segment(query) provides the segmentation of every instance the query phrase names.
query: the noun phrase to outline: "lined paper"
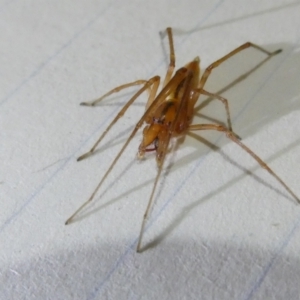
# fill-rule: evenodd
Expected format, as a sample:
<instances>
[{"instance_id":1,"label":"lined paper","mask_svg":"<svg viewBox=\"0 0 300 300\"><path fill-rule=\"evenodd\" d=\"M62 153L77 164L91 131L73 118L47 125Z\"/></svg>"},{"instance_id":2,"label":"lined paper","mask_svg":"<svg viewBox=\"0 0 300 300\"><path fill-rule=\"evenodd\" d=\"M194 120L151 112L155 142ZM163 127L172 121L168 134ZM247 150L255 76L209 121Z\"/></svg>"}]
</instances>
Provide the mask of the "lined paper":
<instances>
[{"instance_id":1,"label":"lined paper","mask_svg":"<svg viewBox=\"0 0 300 300\"><path fill-rule=\"evenodd\" d=\"M94 155L81 162L76 161L77 157L89 150L117 113L135 91L130 89L108 99L95 108L78 106L80 102L95 99L112 88L121 84L158 75L163 79L168 65L168 47L166 39L161 39L159 32L169 26L173 26L177 68L200 55L202 69L245 42L252 41L271 51L282 48L283 52L256 68L266 57L253 49L246 50L213 71L205 88L211 92L219 92L228 99L235 131L243 138L243 142L259 155L299 195L299 143L300 71L299 46L300 40L299 1L268 0L251 2L234 0L202 1L152 1L148 3L137 1L26 1L0 1L1 28L0 87L1 168L0 173L0 264L0 299L299 299L300 262L298 256L300 245L300 208L280 185L246 153L219 133L202 133L200 141L188 135L168 157L155 199L155 203L143 237L144 252L138 255L135 250L143 215L156 173L155 157L150 153L144 161L137 161L136 154L141 137L140 132L130 144L92 203L67 227L63 223L91 194L144 110L146 97L142 96L125 114L107 135ZM220 103L213 101L196 114L195 122L226 122L225 111ZM230 87L243 74L248 74Z\"/></svg>"}]
</instances>

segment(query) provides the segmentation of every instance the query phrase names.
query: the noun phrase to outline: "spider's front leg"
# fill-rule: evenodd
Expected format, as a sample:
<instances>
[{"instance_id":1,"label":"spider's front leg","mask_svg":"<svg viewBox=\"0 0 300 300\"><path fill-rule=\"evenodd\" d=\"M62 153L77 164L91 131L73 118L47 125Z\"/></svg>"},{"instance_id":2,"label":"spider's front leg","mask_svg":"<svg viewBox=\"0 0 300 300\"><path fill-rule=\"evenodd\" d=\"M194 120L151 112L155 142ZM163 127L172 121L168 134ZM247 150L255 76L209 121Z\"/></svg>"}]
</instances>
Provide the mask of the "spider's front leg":
<instances>
[{"instance_id":1,"label":"spider's front leg","mask_svg":"<svg viewBox=\"0 0 300 300\"><path fill-rule=\"evenodd\" d=\"M211 93L203 89L205 84L213 69L217 67L228 59L242 51L251 47L260 51L266 54L270 57L275 55L281 52L282 51L281 49L271 52L257 45L250 42L247 42L230 52L226 55L214 62L209 66L206 68L199 82L198 89L195 91L201 94L206 95L212 97L213 97L219 100L224 104L226 112L227 118L228 129L234 134L236 138L241 139L238 135L234 133L232 129L232 124L229 109L228 100L216 94Z\"/></svg>"},{"instance_id":2,"label":"spider's front leg","mask_svg":"<svg viewBox=\"0 0 300 300\"><path fill-rule=\"evenodd\" d=\"M222 97L217 94L210 93L203 89L196 89L195 91L201 94L211 97L215 98L223 103L225 107L227 118L227 122L229 131L230 131L240 140L241 140L241 136L240 138L236 133L233 132L231 119L230 114L228 101L226 98Z\"/></svg>"},{"instance_id":3,"label":"spider's front leg","mask_svg":"<svg viewBox=\"0 0 300 300\"><path fill-rule=\"evenodd\" d=\"M238 47L213 63L205 69L205 71L202 76L200 80L198 88L202 89L203 88L207 80L210 75L212 70L233 56L237 54L242 51L251 47L256 49L268 55L269 56L273 56L278 54L283 51L281 50L283 49L279 49L275 51L271 52L257 45L250 42L247 42L242 45Z\"/></svg>"}]
</instances>

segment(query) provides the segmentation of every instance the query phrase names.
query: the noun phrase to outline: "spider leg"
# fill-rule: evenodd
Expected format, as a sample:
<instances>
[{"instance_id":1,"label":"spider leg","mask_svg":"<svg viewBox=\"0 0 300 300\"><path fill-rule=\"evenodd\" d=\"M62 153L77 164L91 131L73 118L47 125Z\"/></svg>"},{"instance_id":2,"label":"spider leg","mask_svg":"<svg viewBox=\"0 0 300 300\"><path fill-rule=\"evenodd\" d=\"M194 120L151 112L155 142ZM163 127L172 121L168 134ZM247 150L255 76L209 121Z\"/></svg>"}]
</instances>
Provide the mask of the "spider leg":
<instances>
[{"instance_id":1,"label":"spider leg","mask_svg":"<svg viewBox=\"0 0 300 300\"><path fill-rule=\"evenodd\" d=\"M73 218L87 205L92 201L95 195L106 178L111 171L118 160L126 148L129 143L143 123L145 119L151 110L149 109L143 116L137 124L129 137L119 152L104 175L89 199L85 202L69 217L65 223L66 225L72 222ZM147 89L152 85L159 85L160 78L157 75L148 81L126 104L119 113L116 117L111 123L92 149L77 159L80 160L88 156L98 144L107 132L125 112L130 105Z\"/></svg>"},{"instance_id":2,"label":"spider leg","mask_svg":"<svg viewBox=\"0 0 300 300\"><path fill-rule=\"evenodd\" d=\"M169 65L163 84L163 88L168 84L172 77L174 71L175 65L175 54L174 45L173 41L172 28L168 28L167 27L166 32L168 36L169 46ZM154 98L149 97L149 99L146 105L146 110L148 109L154 100ZM162 32L162 37L164 37L164 35Z\"/></svg>"},{"instance_id":3,"label":"spider leg","mask_svg":"<svg viewBox=\"0 0 300 300\"><path fill-rule=\"evenodd\" d=\"M171 138L176 131L176 127L181 120L182 114L185 115L186 111L186 104L188 103L189 95L190 91L189 86L192 78L190 73L183 72L185 73L184 82L184 92L178 109L176 113L175 118L172 124L160 139L160 142L158 146L157 153L157 159L158 171L154 183L150 197L143 218L136 250L138 252L142 252L141 244L145 226L153 204L155 191L157 186L158 181L160 177L164 162L168 149ZM170 85L174 84L174 88L178 86L174 79L179 75L181 71L177 72L173 78L167 85ZM156 101L160 101L157 98Z\"/></svg>"},{"instance_id":4,"label":"spider leg","mask_svg":"<svg viewBox=\"0 0 300 300\"><path fill-rule=\"evenodd\" d=\"M147 80L139 80L125 84L119 86L114 88L108 92L103 95L99 98L89 102L81 102L80 105L85 106L94 106L104 99L111 95L129 87L135 86L148 83L147 82Z\"/></svg>"},{"instance_id":5,"label":"spider leg","mask_svg":"<svg viewBox=\"0 0 300 300\"><path fill-rule=\"evenodd\" d=\"M167 86L166 85L170 80L172 76L175 66L175 53L173 39L172 28L168 27L166 30L168 36L170 53L170 60L169 65L166 76L164 81L163 86Z\"/></svg>"},{"instance_id":6,"label":"spider leg","mask_svg":"<svg viewBox=\"0 0 300 300\"><path fill-rule=\"evenodd\" d=\"M83 160L84 159L92 154L98 145L107 133L118 120L120 118L124 115L129 106L140 96L144 90L152 88L149 96L149 100L155 99L156 93L159 85L160 79L158 76L156 76L147 81L141 80L139 84L144 83L143 87L137 92L134 95L123 107L121 110L109 125L99 138L91 149L87 152L79 157L78 157L77 161ZM117 89L114 89L102 97L98 99L99 101ZM135 85L137 81L136 82L128 84L121 86L123 88L133 85Z\"/></svg>"},{"instance_id":7,"label":"spider leg","mask_svg":"<svg viewBox=\"0 0 300 300\"><path fill-rule=\"evenodd\" d=\"M279 49L273 52L270 52L259 46L250 42L246 42L246 43L240 46L221 58L211 64L211 65L207 67L200 80L198 88L203 88L212 70L217 67L225 61L240 52L250 47L252 47L270 56L276 55L282 51L283 50Z\"/></svg>"},{"instance_id":8,"label":"spider leg","mask_svg":"<svg viewBox=\"0 0 300 300\"><path fill-rule=\"evenodd\" d=\"M174 87L178 85L186 76L186 69L179 69L174 76L167 86L162 90L152 103L148 109L143 115L138 122L130 135L119 152L98 184L89 199L85 202L69 217L65 223L66 225L72 222L73 218L87 205L91 202L104 181L112 170L116 163L119 159L124 151L139 129L145 121L153 112L157 108L157 104L167 98L172 91ZM159 83L159 77L155 76L146 83L129 101L126 105L128 104L128 106L123 108L119 114L126 111L127 107L146 90L152 85L156 84L158 87ZM116 122L113 120L112 125Z\"/></svg>"},{"instance_id":9,"label":"spider leg","mask_svg":"<svg viewBox=\"0 0 300 300\"><path fill-rule=\"evenodd\" d=\"M188 129L189 131L206 130L211 130L220 131L224 133L227 137L237 144L255 159L263 169L267 170L286 190L299 204L300 200L295 194L286 184L269 166L258 156L249 148L236 137L234 133L229 130L225 127L221 125L211 124L196 124L194 125L190 125Z\"/></svg>"},{"instance_id":10,"label":"spider leg","mask_svg":"<svg viewBox=\"0 0 300 300\"><path fill-rule=\"evenodd\" d=\"M136 251L140 253L143 249L141 247L142 239L146 223L148 219L149 213L151 212L151 208L153 204L154 196L158 181L160 177L163 166L163 162L164 162L168 147L171 138L171 134L169 133L168 133L164 141L164 148L162 152L161 151L162 156L161 157L161 162L158 166L158 170L153 186L148 202L143 218L141 227L137 246Z\"/></svg>"},{"instance_id":11,"label":"spider leg","mask_svg":"<svg viewBox=\"0 0 300 300\"><path fill-rule=\"evenodd\" d=\"M225 107L227 118L227 122L229 131L233 132L232 128L232 125L229 108L228 101L226 98L222 97L217 94L211 93L203 89L196 89L195 91L201 94L215 98L223 103ZM240 140L241 138L236 135Z\"/></svg>"}]
</instances>

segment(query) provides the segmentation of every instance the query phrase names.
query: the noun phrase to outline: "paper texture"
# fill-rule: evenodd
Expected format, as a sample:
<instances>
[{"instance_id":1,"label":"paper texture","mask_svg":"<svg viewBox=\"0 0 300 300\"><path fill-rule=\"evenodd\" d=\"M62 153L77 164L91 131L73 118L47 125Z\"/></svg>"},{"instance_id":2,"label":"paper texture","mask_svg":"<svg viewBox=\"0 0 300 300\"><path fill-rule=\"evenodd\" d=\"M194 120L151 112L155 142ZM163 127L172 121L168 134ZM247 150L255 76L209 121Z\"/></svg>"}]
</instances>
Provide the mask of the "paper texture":
<instances>
[{"instance_id":1,"label":"paper texture","mask_svg":"<svg viewBox=\"0 0 300 300\"><path fill-rule=\"evenodd\" d=\"M253 49L246 50L214 70L206 85L207 91L218 92L228 99L233 122L233 128L242 138L244 143L256 153L300 196L300 122L299 108L300 104L300 2L279 0L247 1L202 0L168 1L76 1L2 1L0 5L0 130L1 141L0 152L1 165L0 172L0 299L271 299L300 299L300 207L281 185L264 170L244 151L220 133L201 132L202 140L190 135L182 140L175 152L169 154L157 190L154 206L143 237L144 252L138 255L135 250L142 219L157 171L154 154L149 152L144 161L137 161L136 155L142 132L133 139L90 205L67 227L63 223L89 197L145 110L146 94L136 101L106 136L93 156L80 162L75 159L90 149L121 108L137 89L131 88L111 97L95 108L79 106L80 102L95 99L118 85L158 75L163 79L167 70L169 52L167 38L161 39L159 32L173 26L177 68L200 56L202 71L211 63L247 41L255 43L271 51L282 48L283 52L257 67L267 56ZM194 123L226 122L224 106L217 100L197 111ZM234 80L249 72L239 82ZM205 102L206 97L201 96L199 103Z\"/></svg>"}]
</instances>

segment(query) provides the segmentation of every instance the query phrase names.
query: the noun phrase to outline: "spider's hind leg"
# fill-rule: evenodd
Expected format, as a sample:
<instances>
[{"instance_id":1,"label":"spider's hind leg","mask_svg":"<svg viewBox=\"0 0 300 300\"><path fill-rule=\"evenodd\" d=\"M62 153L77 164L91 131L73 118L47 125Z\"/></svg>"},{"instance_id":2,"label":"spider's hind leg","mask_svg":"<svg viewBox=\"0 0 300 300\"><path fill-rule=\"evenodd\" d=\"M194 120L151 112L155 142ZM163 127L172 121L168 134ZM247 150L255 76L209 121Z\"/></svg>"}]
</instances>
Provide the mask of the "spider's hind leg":
<instances>
[{"instance_id":1,"label":"spider's hind leg","mask_svg":"<svg viewBox=\"0 0 300 300\"><path fill-rule=\"evenodd\" d=\"M260 166L264 169L278 181L295 200L299 203L300 203L300 199L296 195L287 185L270 167L257 155L249 148L243 143L230 131L225 127L221 125L211 124L197 124L193 125L190 125L189 129L190 131L205 130L211 130L220 131L226 134L227 138L228 138L238 145L243 149L257 161Z\"/></svg>"}]
</instances>

